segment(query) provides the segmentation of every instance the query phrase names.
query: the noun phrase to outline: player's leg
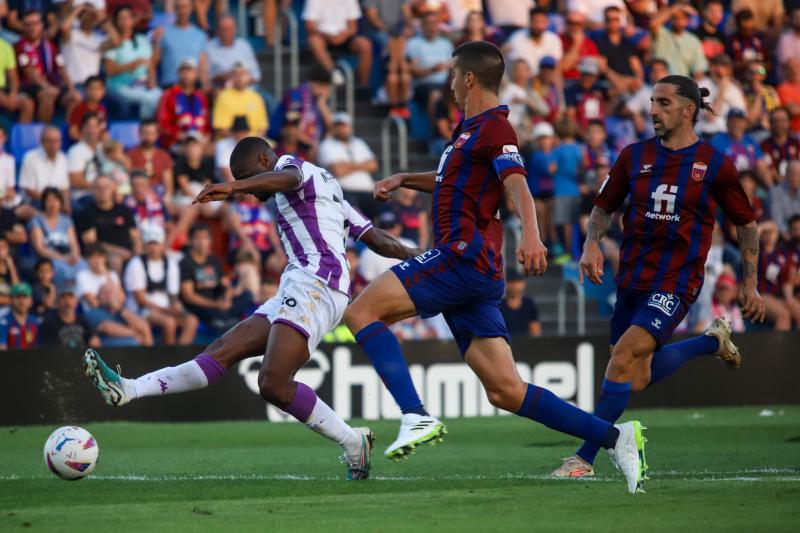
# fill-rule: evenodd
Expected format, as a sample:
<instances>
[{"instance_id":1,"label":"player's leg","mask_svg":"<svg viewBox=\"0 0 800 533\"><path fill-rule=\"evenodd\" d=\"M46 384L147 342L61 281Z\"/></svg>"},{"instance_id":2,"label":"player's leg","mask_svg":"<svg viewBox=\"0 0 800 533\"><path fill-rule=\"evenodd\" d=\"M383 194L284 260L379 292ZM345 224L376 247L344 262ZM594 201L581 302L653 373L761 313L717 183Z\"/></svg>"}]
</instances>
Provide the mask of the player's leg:
<instances>
[{"instance_id":1,"label":"player's leg","mask_svg":"<svg viewBox=\"0 0 800 533\"><path fill-rule=\"evenodd\" d=\"M109 405L120 406L138 398L185 392L205 387L221 378L225 371L236 363L248 357L256 356L264 353L271 326L266 317L254 315L239 323L218 339L213 342L199 355L193 359L175 367L165 367L135 379L127 379L122 377L104 362L97 351L91 348L86 351L83 361L85 375L91 379Z\"/></svg>"}]
</instances>

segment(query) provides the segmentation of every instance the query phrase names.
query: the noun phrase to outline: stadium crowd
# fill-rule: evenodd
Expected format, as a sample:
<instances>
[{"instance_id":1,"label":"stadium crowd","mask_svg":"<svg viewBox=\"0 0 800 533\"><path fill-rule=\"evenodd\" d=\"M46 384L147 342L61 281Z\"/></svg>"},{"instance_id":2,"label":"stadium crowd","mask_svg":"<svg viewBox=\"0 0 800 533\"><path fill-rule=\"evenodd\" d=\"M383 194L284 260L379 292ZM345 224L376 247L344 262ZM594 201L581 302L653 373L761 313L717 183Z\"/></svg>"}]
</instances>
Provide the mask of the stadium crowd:
<instances>
[{"instance_id":1,"label":"stadium crowd","mask_svg":"<svg viewBox=\"0 0 800 533\"><path fill-rule=\"evenodd\" d=\"M425 249L432 241L426 206L414 191L401 190L389 205L376 204L370 191L379 175L379 161L368 144L356 135L357 118L330 108L331 89L341 82L333 61L345 56L355 65L358 98L385 106L389 115L428 123L430 152L438 158L461 116L448 89L448 63L455 45L480 38L499 45L506 56L508 73L500 95L519 138L539 216L540 231L557 265L577 260L593 198L622 147L653 134L648 114L652 83L669 73L688 75L710 90L714 114L701 114L696 130L711 144L734 159L746 191L756 209L761 233L760 290L766 301L770 326L783 331L800 325L800 5L773 0L711 0L668 4L660 0L482 0L262 0L267 44L238 36L237 20L224 1L186 0L0 0L0 347L186 344L225 330L273 294L286 260L270 207L247 195L222 204L192 205L192 198L208 183L232 179L228 161L235 142L251 134L270 137L278 155L291 154L327 167L340 181L347 198L379 226ZM729 316L736 332L745 329L736 301L740 264L734 227L720 218L706 268L706 285L684 326L700 332L714 316ZM266 90L272 73L262 72L254 49L273 44L277 9L295 9L305 27L304 45L318 64L278 102ZM525 282L512 268L503 309L512 334L542 334L536 305L525 293ZM355 293L394 263L350 242L348 250ZM415 320L397 326L401 339L442 338L448 329L436 320ZM603 244L611 272L617 263L622 220ZM509 208L502 215L512 236L516 219ZM336 330L328 340L347 340L349 332Z\"/></svg>"}]
</instances>

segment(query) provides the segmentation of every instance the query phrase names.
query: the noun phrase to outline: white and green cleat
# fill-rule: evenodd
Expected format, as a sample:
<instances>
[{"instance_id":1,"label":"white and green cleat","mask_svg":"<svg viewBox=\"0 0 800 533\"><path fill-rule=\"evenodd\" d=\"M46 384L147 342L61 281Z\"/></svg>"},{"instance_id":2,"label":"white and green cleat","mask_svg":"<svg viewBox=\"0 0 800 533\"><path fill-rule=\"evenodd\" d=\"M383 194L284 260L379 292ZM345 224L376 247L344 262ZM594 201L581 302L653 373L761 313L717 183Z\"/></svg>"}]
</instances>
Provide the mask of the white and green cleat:
<instances>
[{"instance_id":1,"label":"white and green cleat","mask_svg":"<svg viewBox=\"0 0 800 533\"><path fill-rule=\"evenodd\" d=\"M426 443L434 445L442 442L447 432L446 426L438 418L431 416L425 416L409 413L402 416L400 429L397 438L384 452L385 457L392 460L406 459L420 445Z\"/></svg>"},{"instance_id":2,"label":"white and green cleat","mask_svg":"<svg viewBox=\"0 0 800 533\"><path fill-rule=\"evenodd\" d=\"M646 438L642 434L646 428L638 421L631 421L614 426L620 431L615 447L607 450L616 468L621 471L627 482L628 492L632 494L645 492L644 487L644 480L648 479L647 474L648 466L646 462L645 449Z\"/></svg>"},{"instance_id":3,"label":"white and green cleat","mask_svg":"<svg viewBox=\"0 0 800 533\"><path fill-rule=\"evenodd\" d=\"M360 435L361 439L360 446L356 449L346 453L340 457L341 462L345 463L348 469L347 476L347 480L366 480L369 476L371 465L371 455L375 436L371 429L364 427L355 427L354 430Z\"/></svg>"},{"instance_id":4,"label":"white and green cleat","mask_svg":"<svg viewBox=\"0 0 800 533\"><path fill-rule=\"evenodd\" d=\"M130 398L125 389L124 379L119 374L120 370L118 366L116 373L101 358L99 354L95 349L88 348L83 357L84 374L89 378L100 393L105 402L109 405L114 406L121 406L129 402Z\"/></svg>"}]
</instances>

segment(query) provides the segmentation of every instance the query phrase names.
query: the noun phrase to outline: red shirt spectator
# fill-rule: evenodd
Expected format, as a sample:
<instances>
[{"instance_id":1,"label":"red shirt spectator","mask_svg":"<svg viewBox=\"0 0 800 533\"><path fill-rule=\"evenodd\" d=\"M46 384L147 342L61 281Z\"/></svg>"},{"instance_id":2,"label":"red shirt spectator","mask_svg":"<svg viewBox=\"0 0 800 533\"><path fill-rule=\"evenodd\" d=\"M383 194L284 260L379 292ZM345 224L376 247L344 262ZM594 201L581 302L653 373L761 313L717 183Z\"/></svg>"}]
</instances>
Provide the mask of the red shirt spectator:
<instances>
[{"instance_id":1,"label":"red shirt spectator","mask_svg":"<svg viewBox=\"0 0 800 533\"><path fill-rule=\"evenodd\" d=\"M157 123L150 121L146 121L141 123L139 131L140 137L140 145L128 151L127 154L132 170L141 169L148 175L151 184L159 194L163 194L165 199L171 199L173 191L173 163L172 158L167 151L156 146L159 134Z\"/></svg>"},{"instance_id":2,"label":"red shirt spectator","mask_svg":"<svg viewBox=\"0 0 800 533\"><path fill-rule=\"evenodd\" d=\"M23 36L14 46L21 73L20 78L21 84L28 87L36 85L35 81L28 76L25 67L31 67L50 83L58 86L61 82L59 69L64 67L64 60L57 46L52 42L43 38L36 42L31 41Z\"/></svg>"},{"instance_id":3,"label":"red shirt spectator","mask_svg":"<svg viewBox=\"0 0 800 533\"><path fill-rule=\"evenodd\" d=\"M211 132L208 103L203 93L196 89L197 79L196 62L192 59L186 59L180 63L178 69L179 83L164 92L160 102L157 114L157 119L160 132L160 145L168 149L178 142L183 140L189 132L200 132L204 137L209 138Z\"/></svg>"},{"instance_id":4,"label":"red shirt spectator","mask_svg":"<svg viewBox=\"0 0 800 533\"><path fill-rule=\"evenodd\" d=\"M583 58L588 57L595 57L600 55L597 44L588 37L585 32L585 17L582 12L572 11L567 14L566 21L566 30L561 36L564 55L562 62L563 77L567 80L577 80L580 75L578 69L578 65Z\"/></svg>"},{"instance_id":5,"label":"red shirt spectator","mask_svg":"<svg viewBox=\"0 0 800 533\"><path fill-rule=\"evenodd\" d=\"M98 118L101 124L107 124L107 111L105 106L102 102L98 103L93 103L84 101L73 108L69 114L68 119L68 123L70 127L75 126L79 128L84 116L89 113L95 114Z\"/></svg>"}]
</instances>

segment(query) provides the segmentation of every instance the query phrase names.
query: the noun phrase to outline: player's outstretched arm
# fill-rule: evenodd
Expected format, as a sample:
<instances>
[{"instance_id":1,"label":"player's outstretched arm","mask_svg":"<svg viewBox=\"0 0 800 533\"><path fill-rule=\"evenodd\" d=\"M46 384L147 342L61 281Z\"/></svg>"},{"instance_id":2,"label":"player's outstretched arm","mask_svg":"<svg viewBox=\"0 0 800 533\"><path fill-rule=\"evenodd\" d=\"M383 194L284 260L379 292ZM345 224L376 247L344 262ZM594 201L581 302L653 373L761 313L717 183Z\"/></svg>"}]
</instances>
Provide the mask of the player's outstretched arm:
<instances>
[{"instance_id":1,"label":"player's outstretched arm","mask_svg":"<svg viewBox=\"0 0 800 533\"><path fill-rule=\"evenodd\" d=\"M401 173L395 174L377 182L374 189L374 196L376 200L383 201L388 201L391 197L391 193L398 188L403 187L423 192L433 193L435 186L436 171L420 173Z\"/></svg>"},{"instance_id":2,"label":"player's outstretched arm","mask_svg":"<svg viewBox=\"0 0 800 533\"><path fill-rule=\"evenodd\" d=\"M759 254L759 237L756 221L743 225L737 226L737 240L743 263L743 276L739 294L739 298L742 309L742 315L754 322L763 322L765 315L765 305L762 298L757 289L757 270Z\"/></svg>"},{"instance_id":3,"label":"player's outstretched arm","mask_svg":"<svg viewBox=\"0 0 800 533\"><path fill-rule=\"evenodd\" d=\"M395 236L379 228L372 227L359 239L363 242L373 251L381 256L394 258L403 260L412 258L422 253L422 251L416 248L411 248L406 246Z\"/></svg>"},{"instance_id":4,"label":"player's outstretched arm","mask_svg":"<svg viewBox=\"0 0 800 533\"><path fill-rule=\"evenodd\" d=\"M237 193L250 194L264 194L269 195L281 192L286 192L297 189L302 181L300 170L293 166L289 166L279 171L273 171L261 173L248 178L239 180L229 183L212 184L206 185L194 200L193 204L224 200Z\"/></svg>"},{"instance_id":5,"label":"player's outstretched arm","mask_svg":"<svg viewBox=\"0 0 800 533\"><path fill-rule=\"evenodd\" d=\"M517 250L517 261L524 266L525 275L539 275L545 273L547 266L547 250L540 238L534 202L529 189L526 178L521 174L516 173L508 176L504 179L503 183L507 193L514 205L515 210L520 218L522 227L522 234Z\"/></svg>"},{"instance_id":6,"label":"player's outstretched arm","mask_svg":"<svg viewBox=\"0 0 800 533\"><path fill-rule=\"evenodd\" d=\"M606 235L611 224L611 213L600 207L595 206L592 211L588 222L587 235L582 254L579 267L579 274L580 282L583 283L584 273L594 284L602 284L604 259L600 243L604 236Z\"/></svg>"}]
</instances>

